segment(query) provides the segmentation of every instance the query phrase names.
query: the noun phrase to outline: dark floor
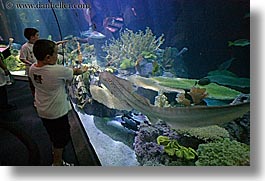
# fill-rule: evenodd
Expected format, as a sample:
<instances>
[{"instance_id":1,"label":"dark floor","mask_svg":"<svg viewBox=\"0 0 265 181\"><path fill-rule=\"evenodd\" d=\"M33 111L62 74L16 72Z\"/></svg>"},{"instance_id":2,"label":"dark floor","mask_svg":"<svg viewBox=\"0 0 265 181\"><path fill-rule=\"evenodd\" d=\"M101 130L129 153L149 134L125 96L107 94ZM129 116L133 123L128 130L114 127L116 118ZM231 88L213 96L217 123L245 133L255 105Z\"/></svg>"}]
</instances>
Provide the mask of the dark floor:
<instances>
[{"instance_id":1,"label":"dark floor","mask_svg":"<svg viewBox=\"0 0 265 181\"><path fill-rule=\"evenodd\" d=\"M47 166L52 164L51 145L48 135L40 119L37 115L36 111L33 106L33 99L27 81L16 81L13 85L7 86L8 92L9 103L15 104L18 108L16 110L4 113L2 111L0 114L0 165L12 166L27 165L38 165ZM64 152L64 159L68 162L76 164L74 165L79 165L72 142L69 142Z\"/></svg>"}]
</instances>

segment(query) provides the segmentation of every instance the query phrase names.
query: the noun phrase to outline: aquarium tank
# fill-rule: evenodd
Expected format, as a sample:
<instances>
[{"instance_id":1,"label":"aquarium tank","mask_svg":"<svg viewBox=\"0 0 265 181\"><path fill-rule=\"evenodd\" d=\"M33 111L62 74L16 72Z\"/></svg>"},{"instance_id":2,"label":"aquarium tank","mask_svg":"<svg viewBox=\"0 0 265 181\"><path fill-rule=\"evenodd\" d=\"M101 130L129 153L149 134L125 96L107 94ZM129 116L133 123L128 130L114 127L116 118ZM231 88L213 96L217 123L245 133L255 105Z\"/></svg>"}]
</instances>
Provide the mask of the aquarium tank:
<instances>
[{"instance_id":1,"label":"aquarium tank","mask_svg":"<svg viewBox=\"0 0 265 181\"><path fill-rule=\"evenodd\" d=\"M42 1L32 0L0 0L0 44L1 48L10 47L12 55L4 60L14 77L25 77L25 65L19 60L20 48L27 40L22 33L26 27L33 27L39 30L40 38L64 42L58 45L58 64L70 67L88 67L88 71L75 77L67 89L74 109L77 113L83 127L103 166L250 166L250 0L89 0L46 0Z\"/></svg>"}]
</instances>

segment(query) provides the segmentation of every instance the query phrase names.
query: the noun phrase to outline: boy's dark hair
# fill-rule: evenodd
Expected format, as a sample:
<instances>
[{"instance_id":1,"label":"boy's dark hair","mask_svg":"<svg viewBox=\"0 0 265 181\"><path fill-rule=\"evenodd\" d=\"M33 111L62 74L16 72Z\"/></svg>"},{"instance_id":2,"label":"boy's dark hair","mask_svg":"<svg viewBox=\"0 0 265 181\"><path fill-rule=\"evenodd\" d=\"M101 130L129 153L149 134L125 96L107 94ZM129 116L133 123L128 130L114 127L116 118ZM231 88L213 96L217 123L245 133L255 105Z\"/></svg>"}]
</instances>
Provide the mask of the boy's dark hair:
<instances>
[{"instance_id":1,"label":"boy's dark hair","mask_svg":"<svg viewBox=\"0 0 265 181\"><path fill-rule=\"evenodd\" d=\"M24 36L29 40L31 36L35 36L37 32L38 34L39 31L37 29L33 28L25 28L24 31Z\"/></svg>"},{"instance_id":2,"label":"boy's dark hair","mask_svg":"<svg viewBox=\"0 0 265 181\"><path fill-rule=\"evenodd\" d=\"M54 48L56 47L56 43L52 41L44 39L40 39L36 41L33 46L33 50L34 56L37 58L35 59L42 61L40 60L44 60L45 56L46 58L46 55L50 55L52 56L54 52Z\"/></svg>"}]
</instances>

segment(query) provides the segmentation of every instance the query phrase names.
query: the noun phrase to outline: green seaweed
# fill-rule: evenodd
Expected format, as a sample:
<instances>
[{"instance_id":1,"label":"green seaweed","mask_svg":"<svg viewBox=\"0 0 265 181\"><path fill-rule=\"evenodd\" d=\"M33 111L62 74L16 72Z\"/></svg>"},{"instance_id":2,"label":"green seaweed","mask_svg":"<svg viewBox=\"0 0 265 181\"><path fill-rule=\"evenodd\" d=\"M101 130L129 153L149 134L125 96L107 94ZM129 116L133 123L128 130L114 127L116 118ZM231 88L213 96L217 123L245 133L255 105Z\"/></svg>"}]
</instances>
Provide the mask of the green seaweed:
<instances>
[{"instance_id":1,"label":"green seaweed","mask_svg":"<svg viewBox=\"0 0 265 181\"><path fill-rule=\"evenodd\" d=\"M134 63L129 59L126 58L121 62L120 67L122 69L128 69L134 67Z\"/></svg>"},{"instance_id":2,"label":"green seaweed","mask_svg":"<svg viewBox=\"0 0 265 181\"><path fill-rule=\"evenodd\" d=\"M206 90L208 94L208 98L214 99L225 100L231 100L237 97L240 93L240 92L230 88L216 84L217 83L211 83L207 85L196 85L201 88L206 88ZM159 85L172 88L181 89L185 89L189 90L191 87L195 85L195 83L199 80L193 79L178 78L158 77L153 77L152 80L155 80Z\"/></svg>"},{"instance_id":3,"label":"green seaweed","mask_svg":"<svg viewBox=\"0 0 265 181\"><path fill-rule=\"evenodd\" d=\"M195 128L179 129L177 131L178 134L183 135L190 137L194 137L198 139L202 140L206 142L215 141L219 141L224 139L225 138L229 138L229 132L225 129L219 126L215 125L211 126Z\"/></svg>"},{"instance_id":4,"label":"green seaweed","mask_svg":"<svg viewBox=\"0 0 265 181\"><path fill-rule=\"evenodd\" d=\"M213 82L223 85L230 86L239 87L243 88L250 87L250 79L248 78L241 78L232 76L222 75L213 75L211 76L207 76L208 79L212 82Z\"/></svg>"},{"instance_id":5,"label":"green seaweed","mask_svg":"<svg viewBox=\"0 0 265 181\"><path fill-rule=\"evenodd\" d=\"M8 58L4 59L4 64L7 66L8 70L13 71L24 70L25 68L24 62L23 64L20 60L19 60L17 56L12 55L11 54Z\"/></svg>"},{"instance_id":6,"label":"green seaweed","mask_svg":"<svg viewBox=\"0 0 265 181\"><path fill-rule=\"evenodd\" d=\"M237 75L230 71L226 70L216 70L208 72L208 74L206 75L211 76L222 75L226 76L239 77Z\"/></svg>"},{"instance_id":7,"label":"green seaweed","mask_svg":"<svg viewBox=\"0 0 265 181\"><path fill-rule=\"evenodd\" d=\"M189 147L188 148L180 145L179 144L176 140L171 140L166 136L158 136L157 139L157 143L164 146L164 151L170 156L174 156L174 155L179 158L189 160L194 160L197 155L196 151L193 149Z\"/></svg>"},{"instance_id":8,"label":"green seaweed","mask_svg":"<svg viewBox=\"0 0 265 181\"><path fill-rule=\"evenodd\" d=\"M146 59L155 59L153 60L157 59L157 57L154 53L146 51L144 51L140 54Z\"/></svg>"},{"instance_id":9,"label":"green seaweed","mask_svg":"<svg viewBox=\"0 0 265 181\"><path fill-rule=\"evenodd\" d=\"M234 140L232 141L227 138L226 137L223 141L217 142L213 142L205 144L200 144L197 150L198 156L198 160L195 162L196 166L249 166L250 164L250 146L243 143L238 142Z\"/></svg>"},{"instance_id":10,"label":"green seaweed","mask_svg":"<svg viewBox=\"0 0 265 181\"><path fill-rule=\"evenodd\" d=\"M242 78L237 76L237 75L230 71L226 70L213 70L215 71L210 71L205 78L207 78L212 82L222 85L234 87L247 88L251 87L250 86L250 79L248 78Z\"/></svg>"}]
</instances>

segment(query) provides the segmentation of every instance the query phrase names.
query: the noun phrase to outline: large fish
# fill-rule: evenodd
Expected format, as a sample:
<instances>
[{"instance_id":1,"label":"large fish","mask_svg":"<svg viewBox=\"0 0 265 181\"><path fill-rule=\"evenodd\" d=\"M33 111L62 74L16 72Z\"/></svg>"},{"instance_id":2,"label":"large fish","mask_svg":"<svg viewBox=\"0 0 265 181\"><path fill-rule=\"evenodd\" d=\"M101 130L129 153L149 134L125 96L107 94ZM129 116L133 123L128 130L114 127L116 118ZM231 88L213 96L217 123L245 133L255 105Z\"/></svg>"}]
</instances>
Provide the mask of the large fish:
<instances>
[{"instance_id":1,"label":"large fish","mask_svg":"<svg viewBox=\"0 0 265 181\"><path fill-rule=\"evenodd\" d=\"M150 104L149 100L135 93L132 84L128 81L124 79L118 77L108 72L101 72L99 78L101 83L103 83L110 91L114 96L127 103L131 108L136 110L142 113L148 117L153 124L160 119L166 122L174 128L178 128L201 127L206 126L226 123L244 115L244 114L250 110L250 103L242 103L234 105L214 106L203 106L181 107L168 107L164 108L153 106L155 105Z\"/></svg>"},{"instance_id":2,"label":"large fish","mask_svg":"<svg viewBox=\"0 0 265 181\"><path fill-rule=\"evenodd\" d=\"M102 39L106 37L105 35L97 31L95 31L90 29L85 31L80 32L81 37L89 38L94 39Z\"/></svg>"}]
</instances>

